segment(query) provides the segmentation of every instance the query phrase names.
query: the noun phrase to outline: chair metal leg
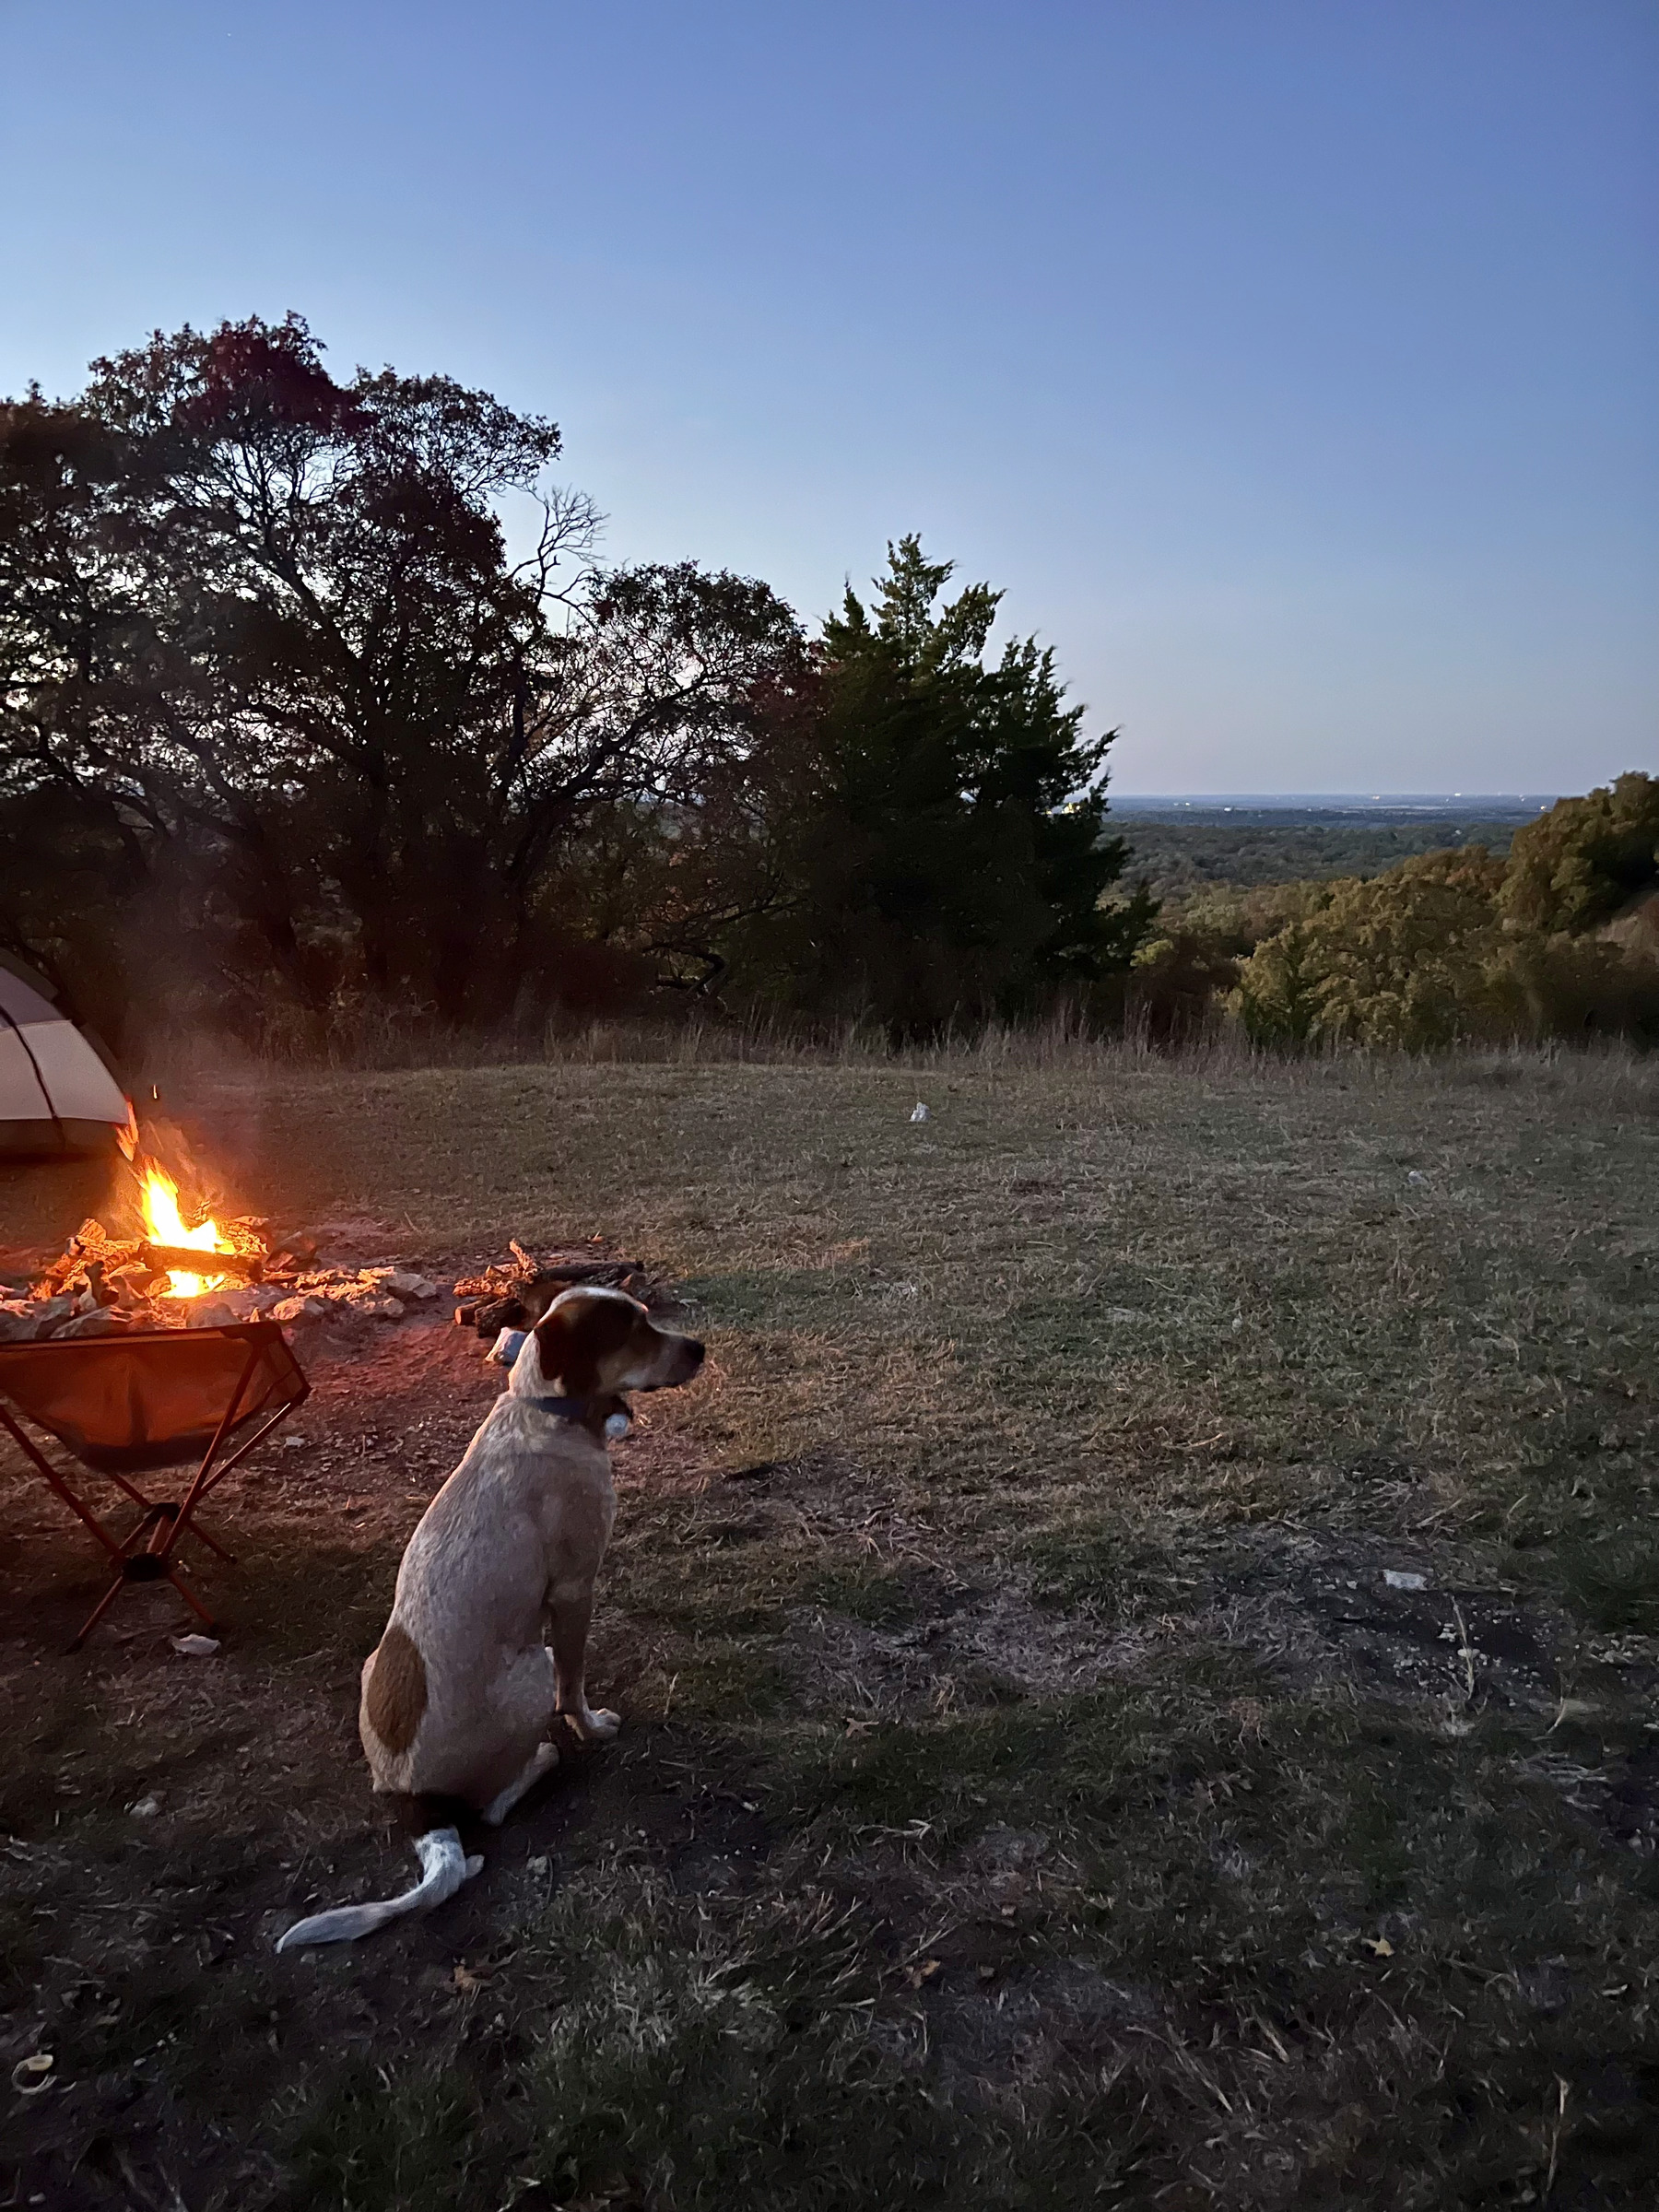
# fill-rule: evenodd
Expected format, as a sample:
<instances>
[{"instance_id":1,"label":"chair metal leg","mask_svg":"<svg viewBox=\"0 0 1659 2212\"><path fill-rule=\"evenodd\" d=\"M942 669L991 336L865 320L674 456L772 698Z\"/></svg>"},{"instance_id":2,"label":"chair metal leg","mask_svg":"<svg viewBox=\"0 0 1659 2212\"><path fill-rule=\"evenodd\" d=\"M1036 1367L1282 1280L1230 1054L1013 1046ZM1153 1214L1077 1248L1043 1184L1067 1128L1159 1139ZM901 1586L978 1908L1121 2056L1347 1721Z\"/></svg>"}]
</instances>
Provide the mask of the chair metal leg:
<instances>
[{"instance_id":1,"label":"chair metal leg","mask_svg":"<svg viewBox=\"0 0 1659 2212\"><path fill-rule=\"evenodd\" d=\"M245 1391L257 1365L257 1353L250 1347L247 1359L234 1392L221 1418L206 1453L184 1498L176 1510L168 1544L159 1549L160 1557L169 1558L184 1528L190 1525L196 1507L210 1483L216 1460L235 1420Z\"/></svg>"},{"instance_id":2,"label":"chair metal leg","mask_svg":"<svg viewBox=\"0 0 1659 2212\"><path fill-rule=\"evenodd\" d=\"M105 1594L67 1647L70 1654L79 1651L93 1630L107 1613L124 1586L126 1578L124 1573L118 1571Z\"/></svg>"},{"instance_id":3,"label":"chair metal leg","mask_svg":"<svg viewBox=\"0 0 1659 2212\"><path fill-rule=\"evenodd\" d=\"M169 1570L166 1578L207 1629L212 1630L218 1626L216 1619L174 1571Z\"/></svg>"},{"instance_id":4,"label":"chair metal leg","mask_svg":"<svg viewBox=\"0 0 1659 2212\"><path fill-rule=\"evenodd\" d=\"M183 1520L183 1509L177 1501L168 1500L152 1505L126 1538L126 1547L130 1547L147 1527L150 1531L147 1550L154 1556L170 1557L179 1536L186 1533L203 1543L205 1547L226 1563L234 1563L234 1556L203 1528L194 1514Z\"/></svg>"},{"instance_id":5,"label":"chair metal leg","mask_svg":"<svg viewBox=\"0 0 1659 2212\"><path fill-rule=\"evenodd\" d=\"M106 1592L66 1649L69 1653L77 1653L111 1607L128 1580L153 1579L147 1577L132 1577L124 1572L116 1575ZM158 1579L165 1579L208 1630L215 1630L218 1623L175 1571L169 1568Z\"/></svg>"},{"instance_id":6,"label":"chair metal leg","mask_svg":"<svg viewBox=\"0 0 1659 2212\"><path fill-rule=\"evenodd\" d=\"M194 1515L188 1525L188 1533L202 1543L221 1560L227 1563L235 1563L235 1555L222 1546L204 1529L197 1519Z\"/></svg>"}]
</instances>

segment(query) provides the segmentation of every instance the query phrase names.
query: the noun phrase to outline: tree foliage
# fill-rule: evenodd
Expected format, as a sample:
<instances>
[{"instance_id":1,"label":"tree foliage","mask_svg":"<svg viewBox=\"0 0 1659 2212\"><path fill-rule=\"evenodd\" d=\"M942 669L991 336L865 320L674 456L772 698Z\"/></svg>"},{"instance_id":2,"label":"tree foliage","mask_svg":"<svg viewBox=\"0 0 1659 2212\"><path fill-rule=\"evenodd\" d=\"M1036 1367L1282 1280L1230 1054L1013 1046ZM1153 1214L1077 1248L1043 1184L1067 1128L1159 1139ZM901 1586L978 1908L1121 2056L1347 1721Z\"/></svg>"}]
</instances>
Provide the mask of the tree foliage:
<instances>
[{"instance_id":1,"label":"tree foliage","mask_svg":"<svg viewBox=\"0 0 1659 2212\"><path fill-rule=\"evenodd\" d=\"M1144 897L1112 906L1104 896L1124 867L1124 846L1105 834L1104 765L1112 736L1083 737L1083 708L1066 705L1051 653L1030 639L1010 639L996 660L985 658L1001 594L980 583L940 604L952 564L926 560L914 535L894 545L869 606L849 587L840 610L826 620L815 661L817 696L809 751L778 808L790 896L746 938L753 970L781 1001L816 1013L870 1014L900 1036L935 1030L954 1019L1019 1014L1057 990L1083 991L1127 962L1149 921Z\"/></svg>"},{"instance_id":2,"label":"tree foliage","mask_svg":"<svg viewBox=\"0 0 1659 2212\"><path fill-rule=\"evenodd\" d=\"M1487 967L1500 932L1493 900L1502 880L1502 865L1475 847L1421 856L1370 880L1344 879L1328 888L1316 908L1265 941L1241 966L1239 986L1240 1006L1248 1030L1258 1039L1299 1043L1346 1041L1424 1049L1451 1042L1486 1006L1491 985Z\"/></svg>"},{"instance_id":3,"label":"tree foliage","mask_svg":"<svg viewBox=\"0 0 1659 2212\"><path fill-rule=\"evenodd\" d=\"M1423 855L1373 878L1303 887L1305 910L1260 940L1238 966L1234 1003L1251 1037L1277 1046L1347 1042L1427 1052L1465 1039L1583 1038L1586 1034L1659 1036L1659 963L1587 925L1617 903L1601 895L1579 901L1577 930L1535 926L1516 918L1516 866L1539 868L1536 854L1504 864L1474 846ZM1590 802L1563 802L1552 813L1580 822L1603 818ZM1556 866L1555 874L1582 889L1584 876ZM1571 853L1574 842L1564 836L1543 850ZM1559 917L1564 907L1559 902L1532 908Z\"/></svg>"},{"instance_id":4,"label":"tree foliage","mask_svg":"<svg viewBox=\"0 0 1659 2212\"><path fill-rule=\"evenodd\" d=\"M1659 778L1631 771L1582 797L1564 798L1516 833L1500 901L1505 915L1522 929L1577 933L1611 920L1634 897L1659 885Z\"/></svg>"},{"instance_id":5,"label":"tree foliage","mask_svg":"<svg viewBox=\"0 0 1659 2212\"><path fill-rule=\"evenodd\" d=\"M451 1019L495 1019L518 997L557 998L574 947L551 892L572 847L607 810L686 801L749 738L759 700L800 662L800 626L765 585L685 566L602 572L592 560L596 517L588 501L545 482L560 443L556 427L442 378L365 371L336 383L300 320L176 333L95 365L89 387L68 406L30 397L0 412L0 783L13 850L33 821L55 825L54 847L118 860L110 890L163 931L174 962L197 961L221 998L280 996L315 1009L347 988L406 997ZM35 951L65 885L22 870L0 925ZM500 514L516 499L537 517L528 554L510 559Z\"/></svg>"}]
</instances>

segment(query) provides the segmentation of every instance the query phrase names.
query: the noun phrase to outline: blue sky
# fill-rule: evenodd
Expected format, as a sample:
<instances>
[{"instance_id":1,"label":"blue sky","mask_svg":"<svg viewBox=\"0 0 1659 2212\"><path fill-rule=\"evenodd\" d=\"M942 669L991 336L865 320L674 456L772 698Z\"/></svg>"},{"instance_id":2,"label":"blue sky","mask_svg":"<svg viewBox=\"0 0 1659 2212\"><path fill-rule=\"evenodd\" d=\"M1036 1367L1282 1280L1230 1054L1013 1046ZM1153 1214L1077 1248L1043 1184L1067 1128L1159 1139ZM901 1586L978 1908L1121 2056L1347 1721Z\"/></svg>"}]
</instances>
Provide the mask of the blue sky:
<instances>
[{"instance_id":1,"label":"blue sky","mask_svg":"<svg viewBox=\"0 0 1659 2212\"><path fill-rule=\"evenodd\" d=\"M569 475L607 511L611 558L694 558L762 575L815 616L902 530L1006 589L1008 619L1050 640L1093 725L1122 724L1114 778L1124 791L1577 790L1630 766L1659 767L1659 0L1038 0L531 5L0 0L0 389L74 390L88 359L159 326L299 309L334 364L443 370L561 422Z\"/></svg>"}]
</instances>

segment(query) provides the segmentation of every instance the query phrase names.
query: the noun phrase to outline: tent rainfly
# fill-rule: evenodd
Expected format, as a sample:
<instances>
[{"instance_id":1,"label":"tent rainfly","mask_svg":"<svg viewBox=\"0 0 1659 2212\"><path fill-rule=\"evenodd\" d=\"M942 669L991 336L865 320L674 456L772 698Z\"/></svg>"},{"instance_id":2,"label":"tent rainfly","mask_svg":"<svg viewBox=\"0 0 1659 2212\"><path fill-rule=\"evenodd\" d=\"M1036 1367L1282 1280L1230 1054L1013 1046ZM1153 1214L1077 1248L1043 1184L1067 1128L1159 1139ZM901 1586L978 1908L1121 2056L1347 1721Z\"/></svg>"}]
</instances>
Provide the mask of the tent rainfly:
<instances>
[{"instance_id":1,"label":"tent rainfly","mask_svg":"<svg viewBox=\"0 0 1659 2212\"><path fill-rule=\"evenodd\" d=\"M132 1108L116 1079L88 1036L52 1003L45 982L0 956L0 1155L53 1155L108 1145L112 1134L132 1125Z\"/></svg>"}]
</instances>

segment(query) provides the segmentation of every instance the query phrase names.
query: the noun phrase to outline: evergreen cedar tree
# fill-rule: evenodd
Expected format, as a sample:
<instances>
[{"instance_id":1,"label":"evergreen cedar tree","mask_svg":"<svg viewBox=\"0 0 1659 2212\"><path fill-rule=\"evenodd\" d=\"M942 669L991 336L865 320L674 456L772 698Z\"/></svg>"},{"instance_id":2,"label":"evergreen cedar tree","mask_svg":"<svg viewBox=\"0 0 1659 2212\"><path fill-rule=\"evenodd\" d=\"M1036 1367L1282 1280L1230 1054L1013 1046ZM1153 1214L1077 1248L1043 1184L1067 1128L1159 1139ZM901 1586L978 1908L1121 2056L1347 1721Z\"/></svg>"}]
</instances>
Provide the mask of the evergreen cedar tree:
<instances>
[{"instance_id":1,"label":"evergreen cedar tree","mask_svg":"<svg viewBox=\"0 0 1659 2212\"><path fill-rule=\"evenodd\" d=\"M805 1008L875 1013L897 1035L934 1031L954 1020L1029 1014L1060 990L1082 994L1113 971L1126 969L1156 911L1145 891L1114 904L1104 898L1126 865L1124 842L1105 836L1104 761L1113 737L1083 738L1081 707L1066 707L1051 654L1030 639L1010 641L991 665L983 659L1001 594L980 583L940 604L952 565L925 560L917 537L888 547L888 564L868 608L852 589L822 629L815 782L792 828L793 904L772 918L768 933L776 994Z\"/></svg>"},{"instance_id":2,"label":"evergreen cedar tree","mask_svg":"<svg viewBox=\"0 0 1659 2212\"><path fill-rule=\"evenodd\" d=\"M765 584L683 564L601 571L589 502L547 487L559 431L447 379L362 371L335 382L301 319L181 331L98 363L77 400L54 406L33 392L0 414L0 936L78 985L94 1020L113 1031L125 1007L202 1011L266 1031L276 1008L312 1018L370 997L479 1025L573 1001L605 1004L661 980L814 1012L853 1009L862 992L907 1031L1091 982L1131 953L1147 902L1100 910L1124 853L1101 835L1104 739L1084 743L1045 655L1027 641L982 665L996 595L977 586L935 615L947 571L901 544L870 617L852 594L818 647ZM514 500L536 517L528 553L512 559L500 518Z\"/></svg>"}]
</instances>

